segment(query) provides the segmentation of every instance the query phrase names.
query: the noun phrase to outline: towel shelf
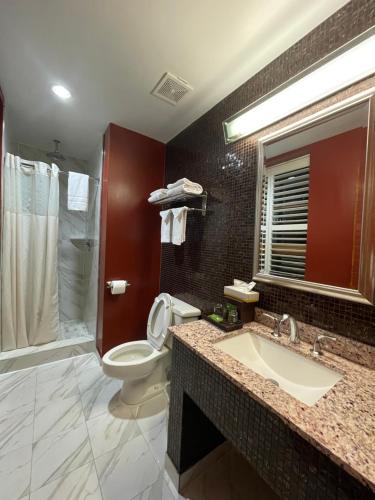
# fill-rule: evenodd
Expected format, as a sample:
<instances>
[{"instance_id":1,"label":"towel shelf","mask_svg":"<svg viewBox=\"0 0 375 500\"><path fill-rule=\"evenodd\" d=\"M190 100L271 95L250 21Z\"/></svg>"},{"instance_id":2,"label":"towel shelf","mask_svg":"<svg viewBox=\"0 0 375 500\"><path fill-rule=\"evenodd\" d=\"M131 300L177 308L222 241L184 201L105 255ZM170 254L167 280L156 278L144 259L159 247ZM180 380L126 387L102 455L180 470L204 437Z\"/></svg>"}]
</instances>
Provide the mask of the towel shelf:
<instances>
[{"instance_id":1,"label":"towel shelf","mask_svg":"<svg viewBox=\"0 0 375 500\"><path fill-rule=\"evenodd\" d=\"M205 190L200 194L190 194L186 193L164 198L151 203L157 205L165 205L177 202L183 202L191 199L198 198L202 200L202 208L196 208L188 207L188 212L193 211L200 212L204 217L207 212L207 200L208 194Z\"/></svg>"}]
</instances>

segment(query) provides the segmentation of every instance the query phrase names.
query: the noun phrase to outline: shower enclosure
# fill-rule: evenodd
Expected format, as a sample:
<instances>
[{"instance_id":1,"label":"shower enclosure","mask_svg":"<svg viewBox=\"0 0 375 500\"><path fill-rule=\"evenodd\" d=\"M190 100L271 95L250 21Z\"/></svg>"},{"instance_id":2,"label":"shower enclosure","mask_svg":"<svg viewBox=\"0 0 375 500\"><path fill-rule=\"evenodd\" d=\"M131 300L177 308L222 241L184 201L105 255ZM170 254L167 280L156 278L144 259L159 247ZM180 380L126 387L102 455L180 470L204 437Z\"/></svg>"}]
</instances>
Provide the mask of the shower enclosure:
<instances>
[{"instance_id":1,"label":"shower enclosure","mask_svg":"<svg viewBox=\"0 0 375 500\"><path fill-rule=\"evenodd\" d=\"M22 311L29 331L32 323L38 324L37 319L47 313L56 313L43 325L44 331L36 328L34 336L28 340L22 337L22 332L14 332L14 337L19 336L20 342L9 342L9 326L2 321L0 362L0 372L44 362L48 360L59 359L72 355L95 350L97 306L99 216L101 163L99 155L95 155L91 162L70 157L51 158L47 152L32 146L18 143L13 145L13 154L26 162L30 162L30 169L35 170L34 164L56 164L56 176L58 199L54 201L58 222L55 236L50 227L45 229L46 242L56 250L55 263L46 268L47 260L40 253L34 262L43 262L41 269L33 268L31 259L24 265L29 275L25 283L33 283L34 277L29 274L35 272L35 281L40 284L38 289L25 291L24 297L35 307L23 308L22 302L17 303L18 312ZM69 171L87 174L89 178L88 211L68 210L68 183ZM10 256L2 266L2 291L6 290L10 280L19 278L21 264ZM36 193L38 182L30 182L22 184L22 199L31 200L35 197L43 200L41 193ZM11 244L10 253L21 251L22 237L9 242L9 237L3 232L2 239L2 246ZM40 244L39 252L45 251L46 245L37 233L27 235L32 247L36 250ZM8 294L2 293L2 320L8 315L11 302L4 300ZM53 283L56 282L57 300L53 301ZM42 291L47 294L41 301L32 295L41 295ZM51 182L51 167L48 175L42 178ZM22 262L31 257L24 253ZM47 194L49 189L47 184L44 189ZM50 214L45 218L50 223ZM9 266L9 262L13 262L15 266ZM3 231L6 229L3 218ZM18 282L14 289L19 290Z\"/></svg>"}]
</instances>

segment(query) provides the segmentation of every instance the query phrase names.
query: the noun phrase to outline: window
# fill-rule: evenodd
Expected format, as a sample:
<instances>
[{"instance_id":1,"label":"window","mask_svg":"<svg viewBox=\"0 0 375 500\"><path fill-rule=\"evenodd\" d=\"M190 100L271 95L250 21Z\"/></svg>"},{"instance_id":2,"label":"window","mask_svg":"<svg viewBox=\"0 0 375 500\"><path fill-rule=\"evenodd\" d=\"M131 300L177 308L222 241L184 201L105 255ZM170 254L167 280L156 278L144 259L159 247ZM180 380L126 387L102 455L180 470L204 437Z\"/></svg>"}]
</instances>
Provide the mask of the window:
<instances>
[{"instance_id":1,"label":"window","mask_svg":"<svg viewBox=\"0 0 375 500\"><path fill-rule=\"evenodd\" d=\"M309 176L310 156L306 155L270 167L266 167L263 182L260 245L260 272L273 275L291 278L304 279L305 270L308 211L309 187Z\"/></svg>"}]
</instances>

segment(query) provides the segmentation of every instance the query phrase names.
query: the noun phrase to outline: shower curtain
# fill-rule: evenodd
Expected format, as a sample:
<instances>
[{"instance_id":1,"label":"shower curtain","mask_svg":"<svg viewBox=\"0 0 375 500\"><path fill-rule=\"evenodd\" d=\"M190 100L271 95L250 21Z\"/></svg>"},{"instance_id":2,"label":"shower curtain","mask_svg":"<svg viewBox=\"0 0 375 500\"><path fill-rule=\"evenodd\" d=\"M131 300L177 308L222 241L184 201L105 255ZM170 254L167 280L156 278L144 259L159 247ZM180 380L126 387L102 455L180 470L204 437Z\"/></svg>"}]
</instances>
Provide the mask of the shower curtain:
<instances>
[{"instance_id":1,"label":"shower curtain","mask_svg":"<svg viewBox=\"0 0 375 500\"><path fill-rule=\"evenodd\" d=\"M1 251L1 265L2 269L1 284L1 350L9 350L56 340L59 328L57 260L59 193L58 167L54 165L50 166L41 162L24 162L18 157L8 153L5 160L3 176L2 244Z\"/></svg>"}]
</instances>

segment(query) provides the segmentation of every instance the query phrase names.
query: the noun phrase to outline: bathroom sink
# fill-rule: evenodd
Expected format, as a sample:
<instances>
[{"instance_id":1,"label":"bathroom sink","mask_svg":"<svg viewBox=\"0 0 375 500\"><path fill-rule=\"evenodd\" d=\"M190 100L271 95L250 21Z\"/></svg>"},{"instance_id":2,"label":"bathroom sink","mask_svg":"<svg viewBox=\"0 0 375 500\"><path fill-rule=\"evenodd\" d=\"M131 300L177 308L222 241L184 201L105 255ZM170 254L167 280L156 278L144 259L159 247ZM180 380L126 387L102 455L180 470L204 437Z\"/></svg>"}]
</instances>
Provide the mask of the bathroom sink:
<instances>
[{"instance_id":1,"label":"bathroom sink","mask_svg":"<svg viewBox=\"0 0 375 500\"><path fill-rule=\"evenodd\" d=\"M214 345L220 349L242 363L249 368L294 397L311 407L341 379L342 375L286 348L271 341L250 332L246 332L237 336L225 339Z\"/></svg>"}]
</instances>

